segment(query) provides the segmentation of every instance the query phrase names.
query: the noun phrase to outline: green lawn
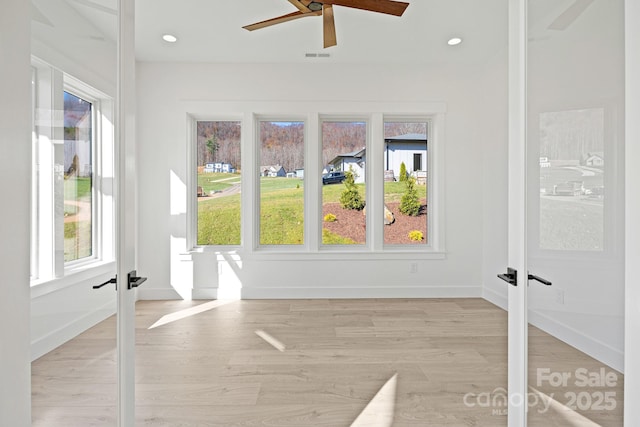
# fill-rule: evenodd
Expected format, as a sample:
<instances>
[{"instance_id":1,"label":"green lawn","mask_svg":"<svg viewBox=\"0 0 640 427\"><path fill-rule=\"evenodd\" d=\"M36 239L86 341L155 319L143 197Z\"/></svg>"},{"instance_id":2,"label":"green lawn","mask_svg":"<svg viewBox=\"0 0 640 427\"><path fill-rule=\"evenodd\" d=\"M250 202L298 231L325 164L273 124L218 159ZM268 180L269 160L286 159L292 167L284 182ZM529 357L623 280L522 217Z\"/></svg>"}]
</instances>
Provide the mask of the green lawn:
<instances>
[{"instance_id":1,"label":"green lawn","mask_svg":"<svg viewBox=\"0 0 640 427\"><path fill-rule=\"evenodd\" d=\"M65 262L71 261L88 257L92 255L92 242L91 238L92 234L91 225L91 221L83 221L79 222L64 222L64 258Z\"/></svg>"},{"instance_id":2,"label":"green lawn","mask_svg":"<svg viewBox=\"0 0 640 427\"><path fill-rule=\"evenodd\" d=\"M92 254L92 229L90 217L88 220L76 220L64 223L64 257L65 261L71 261L91 256ZM75 204L66 202L80 202L87 209L91 209L92 182L90 177L80 177L72 176L65 179L63 188L64 194L64 216L69 217L77 214L80 208Z\"/></svg>"},{"instance_id":3,"label":"green lawn","mask_svg":"<svg viewBox=\"0 0 640 427\"><path fill-rule=\"evenodd\" d=\"M297 245L304 243L304 181L293 178L270 178L262 177L260 183L260 245L280 245L284 244ZM198 203L198 245L241 245L240 218L241 207L240 194L235 195L200 199ZM219 190L227 188L240 180L240 175L220 174L199 174L198 183L208 195L211 190ZM345 187L342 183L322 186L322 203L339 202L340 196ZM405 184L398 182L385 183L385 201L399 201L404 191ZM323 230L323 243L328 244L354 244L351 240ZM426 197L426 186L416 186L421 197ZM365 184L358 184L361 194L365 194ZM222 181L220 180L236 176L236 179Z\"/></svg>"},{"instance_id":4,"label":"green lawn","mask_svg":"<svg viewBox=\"0 0 640 427\"><path fill-rule=\"evenodd\" d=\"M394 202L399 202L404 194L406 183L398 181L392 182L384 182L385 203ZM418 196L421 199L426 198L427 190L426 185L415 185L415 189L417 190Z\"/></svg>"},{"instance_id":5,"label":"green lawn","mask_svg":"<svg viewBox=\"0 0 640 427\"><path fill-rule=\"evenodd\" d=\"M604 250L604 211L602 202L595 202L567 197L545 197L540 199L540 245L541 249L558 250L599 251Z\"/></svg>"},{"instance_id":6,"label":"green lawn","mask_svg":"<svg viewBox=\"0 0 640 427\"><path fill-rule=\"evenodd\" d=\"M241 209L240 194L230 196L210 199L198 202L198 245L238 245L241 243L240 224L240 217Z\"/></svg>"},{"instance_id":7,"label":"green lawn","mask_svg":"<svg viewBox=\"0 0 640 427\"><path fill-rule=\"evenodd\" d=\"M91 196L91 192L92 186L90 177L77 177L73 176L75 177L70 177L64 180L64 200L90 200Z\"/></svg>"},{"instance_id":8,"label":"green lawn","mask_svg":"<svg viewBox=\"0 0 640 427\"><path fill-rule=\"evenodd\" d=\"M261 178L260 220L260 244L267 245L288 244L295 245L304 244L304 190L303 181L297 179L283 178Z\"/></svg>"},{"instance_id":9,"label":"green lawn","mask_svg":"<svg viewBox=\"0 0 640 427\"><path fill-rule=\"evenodd\" d=\"M217 173L202 173L198 175L198 186L202 187L205 194L209 194L213 191L221 191L230 187L235 184L239 184L241 179L241 174Z\"/></svg>"}]
</instances>

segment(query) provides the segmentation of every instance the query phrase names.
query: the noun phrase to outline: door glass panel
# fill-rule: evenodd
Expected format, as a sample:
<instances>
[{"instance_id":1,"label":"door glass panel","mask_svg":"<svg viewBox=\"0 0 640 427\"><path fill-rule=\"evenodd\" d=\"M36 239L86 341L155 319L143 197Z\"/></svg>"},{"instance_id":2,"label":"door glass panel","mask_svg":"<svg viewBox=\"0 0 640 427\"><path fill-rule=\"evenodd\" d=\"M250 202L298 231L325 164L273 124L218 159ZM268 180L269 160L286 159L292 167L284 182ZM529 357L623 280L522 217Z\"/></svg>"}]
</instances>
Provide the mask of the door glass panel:
<instances>
[{"instance_id":1,"label":"door glass panel","mask_svg":"<svg viewBox=\"0 0 640 427\"><path fill-rule=\"evenodd\" d=\"M116 81L117 0L83 1L50 0L33 0L31 28L33 134L33 219L31 331L32 353L32 426L78 425L113 426L117 424L116 293L111 282L94 291L91 285L98 285L114 276L114 254L113 187L114 105Z\"/></svg>"},{"instance_id":2,"label":"door glass panel","mask_svg":"<svg viewBox=\"0 0 640 427\"><path fill-rule=\"evenodd\" d=\"M528 260L530 273L552 282L551 287L530 279L528 290L529 348L529 401L528 422L529 426L622 426L623 400L624 285L623 278L623 184L624 48L623 0L590 0L562 1L530 0L528 13L527 96Z\"/></svg>"}]
</instances>

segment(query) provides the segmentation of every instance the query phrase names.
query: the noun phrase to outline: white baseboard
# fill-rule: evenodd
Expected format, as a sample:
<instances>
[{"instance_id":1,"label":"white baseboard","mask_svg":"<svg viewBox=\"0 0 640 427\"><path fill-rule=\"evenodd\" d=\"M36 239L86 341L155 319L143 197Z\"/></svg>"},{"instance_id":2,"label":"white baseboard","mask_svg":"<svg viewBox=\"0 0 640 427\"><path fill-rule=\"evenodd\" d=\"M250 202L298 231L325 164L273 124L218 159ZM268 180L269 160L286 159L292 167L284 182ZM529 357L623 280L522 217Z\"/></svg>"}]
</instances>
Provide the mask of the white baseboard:
<instances>
[{"instance_id":1,"label":"white baseboard","mask_svg":"<svg viewBox=\"0 0 640 427\"><path fill-rule=\"evenodd\" d=\"M594 338L584 334L550 317L538 312L529 311L528 318L530 324L542 330L612 368L622 373L624 372L624 352L614 348ZM508 298L490 289L483 288L483 298L501 308L508 310Z\"/></svg>"},{"instance_id":2,"label":"white baseboard","mask_svg":"<svg viewBox=\"0 0 640 427\"><path fill-rule=\"evenodd\" d=\"M482 297L486 300L490 302L500 308L506 311L508 310L508 300L507 296L501 294L490 289L483 288L482 293Z\"/></svg>"},{"instance_id":3,"label":"white baseboard","mask_svg":"<svg viewBox=\"0 0 640 427\"><path fill-rule=\"evenodd\" d=\"M616 349L611 346L572 328L545 315L537 312L529 311L528 318L530 324L542 330L560 340L572 346L597 360L618 371L624 374L624 351Z\"/></svg>"},{"instance_id":4,"label":"white baseboard","mask_svg":"<svg viewBox=\"0 0 640 427\"><path fill-rule=\"evenodd\" d=\"M140 287L137 291L137 300L169 300L184 299L177 291L172 288L148 288Z\"/></svg>"},{"instance_id":5,"label":"white baseboard","mask_svg":"<svg viewBox=\"0 0 640 427\"><path fill-rule=\"evenodd\" d=\"M316 288L282 287L241 288L242 299L299 299L356 298L471 298L482 297L481 287L467 287L400 287L336 288L326 287ZM138 300L160 300L183 299L175 290L164 288L160 289L146 288L139 288L138 293ZM193 289L191 294L193 299L217 299L217 288L201 288Z\"/></svg>"},{"instance_id":6,"label":"white baseboard","mask_svg":"<svg viewBox=\"0 0 640 427\"><path fill-rule=\"evenodd\" d=\"M217 288L202 288L190 289L187 296L182 295L172 288L138 288L137 292L137 300L172 300L189 298L196 300L209 300L218 298Z\"/></svg>"},{"instance_id":7,"label":"white baseboard","mask_svg":"<svg viewBox=\"0 0 640 427\"><path fill-rule=\"evenodd\" d=\"M323 287L321 288L242 288L242 299L327 299L336 298L340 299L363 298L466 298L481 297L481 287L414 287L338 288Z\"/></svg>"},{"instance_id":8,"label":"white baseboard","mask_svg":"<svg viewBox=\"0 0 640 427\"><path fill-rule=\"evenodd\" d=\"M39 338L31 342L31 361L35 360L56 348L85 331L115 314L114 306L113 302L110 302L94 310L57 329L50 332L46 335Z\"/></svg>"},{"instance_id":9,"label":"white baseboard","mask_svg":"<svg viewBox=\"0 0 640 427\"><path fill-rule=\"evenodd\" d=\"M192 299L197 300L210 300L217 299L218 295L217 288L196 288L192 290Z\"/></svg>"}]
</instances>

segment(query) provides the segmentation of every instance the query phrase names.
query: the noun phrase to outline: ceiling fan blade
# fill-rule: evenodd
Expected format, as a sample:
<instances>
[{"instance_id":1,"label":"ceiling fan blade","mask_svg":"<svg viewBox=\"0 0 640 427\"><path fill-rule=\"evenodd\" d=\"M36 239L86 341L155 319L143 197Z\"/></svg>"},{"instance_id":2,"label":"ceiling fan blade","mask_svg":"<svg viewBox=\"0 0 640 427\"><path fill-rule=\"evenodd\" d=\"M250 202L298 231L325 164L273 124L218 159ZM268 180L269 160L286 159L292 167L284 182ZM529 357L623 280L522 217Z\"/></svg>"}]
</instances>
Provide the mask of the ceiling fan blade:
<instances>
[{"instance_id":1,"label":"ceiling fan blade","mask_svg":"<svg viewBox=\"0 0 640 427\"><path fill-rule=\"evenodd\" d=\"M114 9L110 8L89 0L71 0L74 2L106 13L115 16L117 16L118 13L116 9Z\"/></svg>"},{"instance_id":2,"label":"ceiling fan blade","mask_svg":"<svg viewBox=\"0 0 640 427\"><path fill-rule=\"evenodd\" d=\"M324 4L323 7L323 26L324 48L326 48L337 45L336 32L334 16L333 9L332 5Z\"/></svg>"},{"instance_id":3,"label":"ceiling fan blade","mask_svg":"<svg viewBox=\"0 0 640 427\"><path fill-rule=\"evenodd\" d=\"M310 12L310 9L304 4L299 0L288 0L288 1L302 12Z\"/></svg>"},{"instance_id":4,"label":"ceiling fan blade","mask_svg":"<svg viewBox=\"0 0 640 427\"><path fill-rule=\"evenodd\" d=\"M243 27L245 29L251 31L263 28L277 24L293 20L304 17L311 16L320 16L322 13L321 9L320 11L302 12L298 11L285 15L267 20L248 25Z\"/></svg>"},{"instance_id":5,"label":"ceiling fan blade","mask_svg":"<svg viewBox=\"0 0 640 427\"><path fill-rule=\"evenodd\" d=\"M32 20L43 24L52 27L54 27L53 23L40 11L36 5L32 2L31 4L32 8Z\"/></svg>"},{"instance_id":6,"label":"ceiling fan blade","mask_svg":"<svg viewBox=\"0 0 640 427\"><path fill-rule=\"evenodd\" d=\"M575 0L574 3L561 14L549 25L548 29L557 30L564 30L568 28L595 0Z\"/></svg>"},{"instance_id":7,"label":"ceiling fan blade","mask_svg":"<svg viewBox=\"0 0 640 427\"><path fill-rule=\"evenodd\" d=\"M409 5L408 3L390 0L323 0L322 3L326 5L336 5L381 13L399 16L401 16Z\"/></svg>"}]
</instances>

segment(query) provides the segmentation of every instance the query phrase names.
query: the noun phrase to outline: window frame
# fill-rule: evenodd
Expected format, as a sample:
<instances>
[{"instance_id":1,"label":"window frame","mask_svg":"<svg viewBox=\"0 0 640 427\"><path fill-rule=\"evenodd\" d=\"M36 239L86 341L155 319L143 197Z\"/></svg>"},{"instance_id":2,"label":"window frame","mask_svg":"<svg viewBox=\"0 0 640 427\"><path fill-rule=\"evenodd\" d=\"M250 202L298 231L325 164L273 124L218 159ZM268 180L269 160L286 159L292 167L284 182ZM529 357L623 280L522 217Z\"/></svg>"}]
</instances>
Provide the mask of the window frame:
<instances>
[{"instance_id":1,"label":"window frame","mask_svg":"<svg viewBox=\"0 0 640 427\"><path fill-rule=\"evenodd\" d=\"M364 123L366 135L365 140L365 151L366 155L365 168L365 203L369 202L371 194L371 186L369 182L372 176L370 170L369 161L369 153L371 150L371 120L370 115L328 114L323 114L318 117L318 140L319 152L318 157L320 173L324 168L323 159L323 123L327 122L334 123ZM321 177L318 194L319 214L318 228L319 238L319 251L328 251L356 252L371 251L371 238L370 234L371 224L369 216L365 217L365 243L352 245L324 244L322 239L323 219L323 196L322 198L323 187Z\"/></svg>"},{"instance_id":2,"label":"window frame","mask_svg":"<svg viewBox=\"0 0 640 427\"><path fill-rule=\"evenodd\" d=\"M188 174L187 181L187 235L185 251L191 253L240 254L247 260L354 260L393 259L433 260L446 259L444 203L444 191L446 104L442 102L415 102L287 101L266 101L234 101L186 102L183 107L186 120ZM242 118L242 183L243 187L242 206L242 243L240 247L210 246L199 246L195 244L197 236L196 223L197 219L195 141L195 120L222 120ZM367 244L348 248L343 245L321 245L321 232L321 120L366 121L368 128L367 180L372 184L367 186L367 203L373 207L371 214L367 211ZM259 245L259 206L260 198L258 170L259 164L259 121L305 121L305 159L304 163L305 209L305 245L287 245L277 246ZM430 183L427 202L430 218L427 231L431 237L426 245L383 245L383 166L384 122L389 120L406 121L427 121L429 126L429 152L427 170Z\"/></svg>"},{"instance_id":3,"label":"window frame","mask_svg":"<svg viewBox=\"0 0 640 427\"><path fill-rule=\"evenodd\" d=\"M241 164L236 166L240 167L241 173L241 194L245 184L243 161L244 154L243 143L245 129L243 123L243 117L240 115L230 115L202 116L188 115L187 120L188 124L187 129L188 152L187 155L188 169L194 169L188 174L187 185L189 191L194 190L189 195L196 194L196 198L186 201L190 211L195 213L189 217L192 218L188 223L187 244L189 248L204 248L213 247L228 251L237 251L243 247L244 225L244 218L245 214L244 205L244 198L241 196L240 203L241 208L240 217L240 244L232 245L202 245L198 243L198 202L197 198L198 176L197 170L198 154L197 152L198 122L230 122L239 123L240 127L240 158Z\"/></svg>"},{"instance_id":4,"label":"window frame","mask_svg":"<svg viewBox=\"0 0 640 427\"><path fill-rule=\"evenodd\" d=\"M114 176L114 133L113 122L115 115L113 99L99 90L33 56L32 59L33 92L32 97L33 131L32 180L31 272L30 283L32 287L47 284L69 282L65 278L87 270L114 262L114 246L113 233L115 229L114 218L113 182ZM64 127L63 123L64 109L64 91L92 103L91 156L92 167L91 178L91 255L76 260L64 261Z\"/></svg>"},{"instance_id":5,"label":"window frame","mask_svg":"<svg viewBox=\"0 0 640 427\"><path fill-rule=\"evenodd\" d=\"M437 134L436 129L440 130L445 117L430 114L418 115L397 115L389 114L383 116L383 128L385 123L426 123L427 141L427 158L423 165L426 169L427 202L426 227L427 240L425 244L392 244L384 243L384 232L382 238L384 251L411 251L412 247L417 251L423 250L430 251L444 251L443 245L444 227L443 220L444 216L440 213L443 208L443 202L440 197L443 176L441 176L444 159L440 149L442 144L443 134ZM380 149L380 151L384 151L384 137ZM384 184L382 188L384 204Z\"/></svg>"}]
</instances>

